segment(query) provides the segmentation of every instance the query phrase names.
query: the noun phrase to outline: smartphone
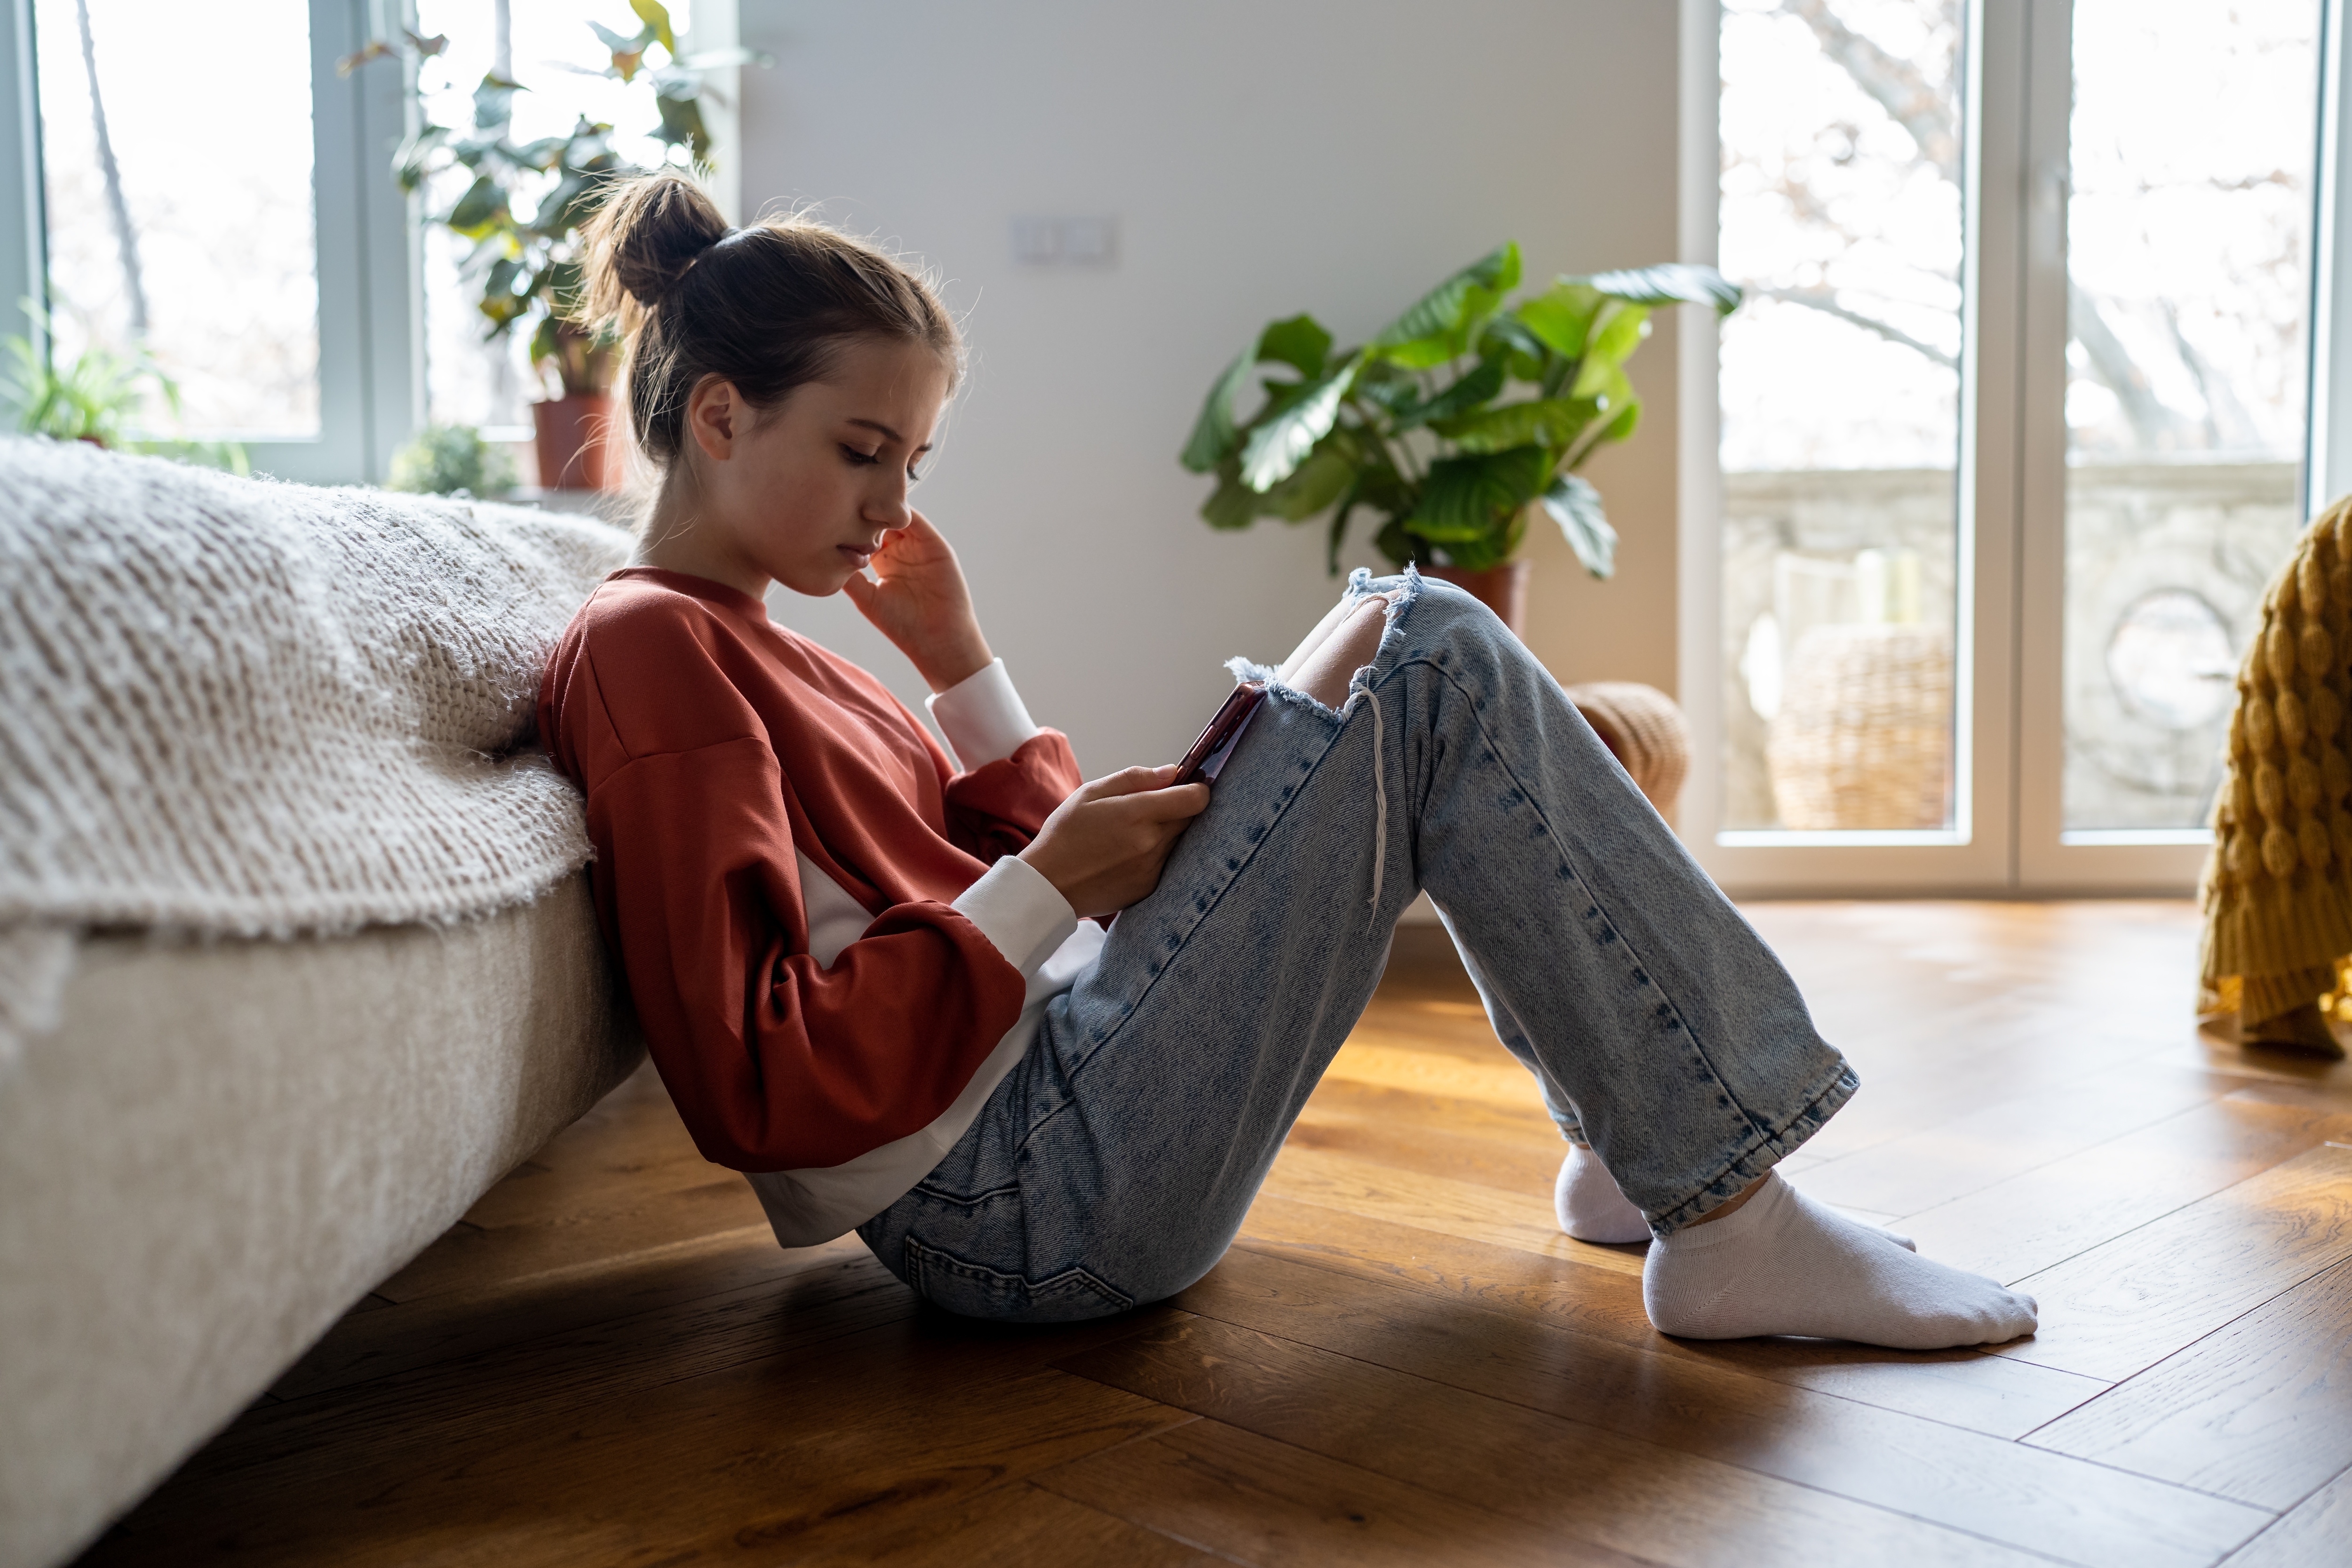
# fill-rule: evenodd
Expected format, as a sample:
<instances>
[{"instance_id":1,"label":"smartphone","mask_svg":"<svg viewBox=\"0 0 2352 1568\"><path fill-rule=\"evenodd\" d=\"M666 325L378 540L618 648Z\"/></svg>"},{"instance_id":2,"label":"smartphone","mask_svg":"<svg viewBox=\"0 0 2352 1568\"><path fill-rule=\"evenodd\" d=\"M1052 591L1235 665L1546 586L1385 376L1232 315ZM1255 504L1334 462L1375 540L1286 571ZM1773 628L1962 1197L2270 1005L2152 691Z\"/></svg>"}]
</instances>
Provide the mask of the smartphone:
<instances>
[{"instance_id":1,"label":"smartphone","mask_svg":"<svg viewBox=\"0 0 2352 1568\"><path fill-rule=\"evenodd\" d=\"M1263 682L1245 682L1235 687L1179 764L1179 772L1171 787L1213 779L1223 764L1225 754L1265 695Z\"/></svg>"}]
</instances>

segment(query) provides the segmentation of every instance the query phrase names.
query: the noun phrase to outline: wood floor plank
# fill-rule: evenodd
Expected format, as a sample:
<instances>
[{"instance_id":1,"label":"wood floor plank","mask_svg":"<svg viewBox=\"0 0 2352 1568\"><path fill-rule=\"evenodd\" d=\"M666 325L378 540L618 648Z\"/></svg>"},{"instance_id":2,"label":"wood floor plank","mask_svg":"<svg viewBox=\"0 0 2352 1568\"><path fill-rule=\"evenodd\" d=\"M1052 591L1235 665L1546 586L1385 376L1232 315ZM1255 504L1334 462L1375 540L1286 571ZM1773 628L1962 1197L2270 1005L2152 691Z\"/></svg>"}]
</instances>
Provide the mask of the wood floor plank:
<instances>
[{"instance_id":1,"label":"wood floor plank","mask_svg":"<svg viewBox=\"0 0 2352 1568\"><path fill-rule=\"evenodd\" d=\"M297 1494L239 1492L230 1531L204 1540L155 1524L111 1538L87 1560L92 1568L146 1563L274 1565L331 1561L349 1568L418 1563L509 1568L517 1561L574 1563L677 1562L722 1556L751 1563L835 1547L968 1503L987 1489L1187 1420L1181 1412L1099 1384L1044 1369L940 1381L940 1358L913 1355L901 1367L926 1374L910 1380L863 1359L847 1376L838 1367L771 1363L754 1375L725 1375L670 1384L581 1408L560 1425L530 1426L436 1461L344 1474ZM397 1506L419 1491L432 1496L429 1512ZM838 1420L844 1400L856 1401L858 1420Z\"/></svg>"},{"instance_id":2,"label":"wood floor plank","mask_svg":"<svg viewBox=\"0 0 2352 1568\"><path fill-rule=\"evenodd\" d=\"M675 1189L708 1184L730 1173L711 1164L693 1145L673 1111L656 1121L652 1113L582 1139L576 1151L544 1151L507 1180L496 1184L467 1212L466 1220L486 1229L560 1222L567 1216L593 1213Z\"/></svg>"},{"instance_id":3,"label":"wood floor plank","mask_svg":"<svg viewBox=\"0 0 2352 1568\"><path fill-rule=\"evenodd\" d=\"M272 1387L274 1394L292 1399L684 1303L745 1290L797 1274L860 1258L867 1249L853 1237L791 1252L777 1247L772 1228L762 1225L687 1238L639 1252L476 1288L446 1291L348 1315Z\"/></svg>"},{"instance_id":4,"label":"wood floor plank","mask_svg":"<svg viewBox=\"0 0 2352 1568\"><path fill-rule=\"evenodd\" d=\"M1218 1561L1194 1547L1045 1489L1034 1479L992 1489L966 1505L939 1510L902 1526L858 1538L848 1545L792 1559L798 1568L863 1568L884 1563L898 1568L1084 1568L1116 1563L1125 1568L1205 1568ZM1067 1473L1066 1464L1045 1472L1049 1476Z\"/></svg>"},{"instance_id":5,"label":"wood floor plank","mask_svg":"<svg viewBox=\"0 0 2352 1568\"><path fill-rule=\"evenodd\" d=\"M1486 1099L1453 1097L1423 1089L1326 1076L1308 1104L1319 1112L1369 1118L1393 1117L1400 1131L1487 1136L1522 1145L1552 1147L1562 1141L1556 1126L1538 1104L1511 1105Z\"/></svg>"},{"instance_id":6,"label":"wood floor plank","mask_svg":"<svg viewBox=\"0 0 2352 1568\"><path fill-rule=\"evenodd\" d=\"M1812 1171L1804 1184L1808 1194L1826 1202L1907 1216L2181 1114L2229 1092L2236 1084L2215 1075L2178 1071L2134 1074L2098 1085L2095 1092L2021 1095L1926 1130L1895 1138Z\"/></svg>"},{"instance_id":7,"label":"wood floor plank","mask_svg":"<svg viewBox=\"0 0 2352 1568\"><path fill-rule=\"evenodd\" d=\"M2236 1040L2210 1031L2200 1031L2174 1046L2158 1059L2169 1064L2219 1071L2290 1088L2298 1087L2337 1097L2352 1092L2352 1063L2326 1061L2315 1057L2260 1048L2247 1048Z\"/></svg>"},{"instance_id":8,"label":"wood floor plank","mask_svg":"<svg viewBox=\"0 0 2352 1568\"><path fill-rule=\"evenodd\" d=\"M2151 1127L2014 1177L1964 1198L1904 1217L1904 1226L1926 1256L2014 1283L2243 1182L2326 1141L2352 1136L2352 1117L2250 1100L2235 1093Z\"/></svg>"},{"instance_id":9,"label":"wood floor plank","mask_svg":"<svg viewBox=\"0 0 2352 1568\"><path fill-rule=\"evenodd\" d=\"M1512 1314L1443 1303L1267 1257L1233 1257L1177 1300L1192 1313L1484 1395L2098 1568L2202 1568L2270 1521L2272 1510L2233 1505L2165 1484L1921 1418L1868 1407L1749 1375L1731 1367L1657 1355Z\"/></svg>"},{"instance_id":10,"label":"wood floor plank","mask_svg":"<svg viewBox=\"0 0 2352 1568\"><path fill-rule=\"evenodd\" d=\"M2352 1148L2324 1143L2254 1177L2019 1282L2041 1304L2037 1336L1995 1352L2117 1382L2128 1378L2303 1280L2352 1255Z\"/></svg>"},{"instance_id":11,"label":"wood floor plank","mask_svg":"<svg viewBox=\"0 0 2352 1568\"><path fill-rule=\"evenodd\" d=\"M2347 1558L2347 1542L2352 1542L2352 1472L2347 1472L2319 1489L2226 1561L2224 1568L2342 1568Z\"/></svg>"},{"instance_id":12,"label":"wood floor plank","mask_svg":"<svg viewBox=\"0 0 2352 1568\"><path fill-rule=\"evenodd\" d=\"M1402 1175L1423 1175L1522 1196L1539 1194L1548 1207L1567 1143L1556 1137L1529 1148L1525 1141L1418 1130L1408 1133L1378 1118L1330 1113L1324 1106L1300 1116L1284 1145L1284 1157L1297 1150L1313 1150L1370 1162Z\"/></svg>"},{"instance_id":13,"label":"wood floor plank","mask_svg":"<svg viewBox=\"0 0 2352 1568\"><path fill-rule=\"evenodd\" d=\"M1643 1560L1562 1536L1555 1531L1213 1421L1196 1421L1140 1442L1114 1448L1043 1473L1034 1484L1166 1535L1192 1541L1229 1560L1272 1568L1421 1568L1434 1563L1471 1568L1639 1568Z\"/></svg>"},{"instance_id":14,"label":"wood floor plank","mask_svg":"<svg viewBox=\"0 0 2352 1568\"><path fill-rule=\"evenodd\" d=\"M1559 1231L1549 1185L1516 1192L1402 1170L1382 1162L1304 1146L1284 1151L1262 1191L1266 1194L1337 1212L1372 1214L1397 1223L1451 1236L1461 1236L1637 1277L1643 1268L1641 1250L1597 1246L1574 1240Z\"/></svg>"},{"instance_id":15,"label":"wood floor plank","mask_svg":"<svg viewBox=\"0 0 2352 1568\"><path fill-rule=\"evenodd\" d=\"M2028 1441L2042 1447L2281 1511L2352 1465L2352 1259L2296 1286L2034 1434Z\"/></svg>"},{"instance_id":16,"label":"wood floor plank","mask_svg":"<svg viewBox=\"0 0 2352 1568\"><path fill-rule=\"evenodd\" d=\"M2352 1075L2337 1082L2325 1083L2253 1081L2230 1098L2237 1101L2279 1105L2352 1116Z\"/></svg>"},{"instance_id":17,"label":"wood floor plank","mask_svg":"<svg viewBox=\"0 0 2352 1568\"><path fill-rule=\"evenodd\" d=\"M1656 1333L1643 1309L1638 1277L1365 1217L1261 1197L1245 1222L1237 1246L1435 1299L1511 1312L1661 1354L1731 1367L1774 1381L2013 1439L2103 1392L2107 1383L1969 1350L1919 1353L1805 1340L1677 1341Z\"/></svg>"},{"instance_id":18,"label":"wood floor plank","mask_svg":"<svg viewBox=\"0 0 2352 1568\"><path fill-rule=\"evenodd\" d=\"M1389 1113L1394 1101L1431 1104L1424 1097L1399 1091L1376 1091L1380 1101L1367 1107L1342 1094L1328 1097L1322 1089L1290 1131L1285 1152L1307 1148L1370 1161L1393 1170L1486 1186L1517 1194L1539 1194L1549 1200L1567 1144L1547 1120L1542 1131L1507 1135L1444 1125L1412 1125Z\"/></svg>"},{"instance_id":19,"label":"wood floor plank","mask_svg":"<svg viewBox=\"0 0 2352 1568\"><path fill-rule=\"evenodd\" d=\"M877 1300L846 1296L816 1305L808 1275L770 1289L767 1311L740 1314L717 1336L669 1311L470 1365L462 1363L250 1413L206 1451L124 1521L125 1546L104 1563L177 1562L168 1548L205 1519L236 1533L236 1550L273 1562L349 1561L333 1542L385 1531L385 1560L428 1555L421 1531L457 1519L496 1536L506 1510L577 1516L607 1531L633 1498L632 1527L680 1551L717 1529L814 1545L848 1543L866 1527L828 1521L862 1509L870 1527L975 1496L993 1484L1182 1418L1126 1399L1108 1404L1045 1372L1046 1363L1182 1317L1155 1307L1124 1319L1045 1330L1014 1330L913 1310L876 1316ZM532 1535L534 1561L556 1563L617 1559L606 1546L567 1542L558 1534ZM1025 1468L990 1469L992 1423L1036 1445ZM379 1518L383 1499L433 1496L431 1520ZM876 1466L903 1468L913 1479L877 1488Z\"/></svg>"},{"instance_id":20,"label":"wood floor plank","mask_svg":"<svg viewBox=\"0 0 2352 1568\"><path fill-rule=\"evenodd\" d=\"M1947 1021L1927 1037L1895 1050L1853 1039L1832 1040L1847 1051L1862 1080L1862 1090L1802 1147L1819 1157L1845 1158L1906 1136L1918 1134L2023 1097L2085 1094L2137 1071L2152 1052L2147 1041L2126 1037L2082 1037L2071 1020L2038 1008L2003 1008L2009 1016L1986 1017L1970 1028ZM1901 1071L1889 1067L1890 1058L1905 1062ZM1954 1047L1959 1039L1969 1042L1964 1051Z\"/></svg>"},{"instance_id":21,"label":"wood floor plank","mask_svg":"<svg viewBox=\"0 0 2352 1568\"><path fill-rule=\"evenodd\" d=\"M1608 1548L1677 1567L1788 1563L1815 1565L2046 1561L1933 1524L1591 1426L1372 1365L1283 1338L1193 1319L1055 1363L1064 1369L1349 1464Z\"/></svg>"},{"instance_id":22,"label":"wood floor plank","mask_svg":"<svg viewBox=\"0 0 2352 1568\"><path fill-rule=\"evenodd\" d=\"M1387 1008L1377 1019L1360 1024L1327 1070L1326 1078L1369 1087L1400 1089L1441 1097L1480 1100L1549 1121L1534 1076L1489 1035L1475 1056L1433 1048L1434 1042L1392 1026Z\"/></svg>"},{"instance_id":23,"label":"wood floor plank","mask_svg":"<svg viewBox=\"0 0 2352 1568\"><path fill-rule=\"evenodd\" d=\"M518 1427L562 1421L572 1413L665 1384L722 1373L773 1358L834 1354L845 1341L884 1326L905 1324L920 1310L911 1293L870 1259L850 1259L756 1287L660 1309L247 1411L183 1467L171 1484L142 1508L205 1508L206 1495L245 1471L263 1471L303 1484L336 1471L445 1456L458 1445Z\"/></svg>"},{"instance_id":24,"label":"wood floor plank","mask_svg":"<svg viewBox=\"0 0 2352 1568\"><path fill-rule=\"evenodd\" d=\"M620 1259L679 1237L743 1228L767 1223L756 1196L740 1174L705 1164L692 1185L615 1195L599 1206L570 1210L530 1222L488 1228L462 1226L452 1230L377 1288L380 1293L402 1303L451 1289L471 1288L602 1261Z\"/></svg>"}]
</instances>

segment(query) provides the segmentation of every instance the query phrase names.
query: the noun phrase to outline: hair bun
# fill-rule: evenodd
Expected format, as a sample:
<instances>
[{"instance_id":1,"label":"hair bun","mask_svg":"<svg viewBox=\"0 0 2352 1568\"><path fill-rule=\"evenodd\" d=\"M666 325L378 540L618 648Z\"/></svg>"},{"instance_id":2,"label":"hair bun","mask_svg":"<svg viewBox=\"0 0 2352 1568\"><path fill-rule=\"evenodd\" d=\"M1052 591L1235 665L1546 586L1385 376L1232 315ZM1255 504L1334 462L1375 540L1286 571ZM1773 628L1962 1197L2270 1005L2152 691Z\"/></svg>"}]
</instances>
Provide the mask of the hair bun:
<instances>
[{"instance_id":1,"label":"hair bun","mask_svg":"<svg viewBox=\"0 0 2352 1568\"><path fill-rule=\"evenodd\" d=\"M710 197L689 176L663 170L615 184L583 228L585 313L596 320L621 325L626 301L649 310L672 294L693 263L730 231Z\"/></svg>"}]
</instances>

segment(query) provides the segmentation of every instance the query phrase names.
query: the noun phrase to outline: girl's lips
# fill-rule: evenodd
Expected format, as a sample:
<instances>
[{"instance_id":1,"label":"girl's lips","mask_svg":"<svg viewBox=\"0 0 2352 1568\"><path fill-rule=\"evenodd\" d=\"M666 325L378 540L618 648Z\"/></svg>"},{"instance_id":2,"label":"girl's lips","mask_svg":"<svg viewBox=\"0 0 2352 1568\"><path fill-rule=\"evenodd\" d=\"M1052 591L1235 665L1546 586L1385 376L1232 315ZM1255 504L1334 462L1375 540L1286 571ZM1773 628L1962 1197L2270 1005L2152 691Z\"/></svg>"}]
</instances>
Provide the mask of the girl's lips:
<instances>
[{"instance_id":1,"label":"girl's lips","mask_svg":"<svg viewBox=\"0 0 2352 1568\"><path fill-rule=\"evenodd\" d=\"M849 557L861 570L867 565L873 553L872 550L856 546L844 544L836 548Z\"/></svg>"}]
</instances>

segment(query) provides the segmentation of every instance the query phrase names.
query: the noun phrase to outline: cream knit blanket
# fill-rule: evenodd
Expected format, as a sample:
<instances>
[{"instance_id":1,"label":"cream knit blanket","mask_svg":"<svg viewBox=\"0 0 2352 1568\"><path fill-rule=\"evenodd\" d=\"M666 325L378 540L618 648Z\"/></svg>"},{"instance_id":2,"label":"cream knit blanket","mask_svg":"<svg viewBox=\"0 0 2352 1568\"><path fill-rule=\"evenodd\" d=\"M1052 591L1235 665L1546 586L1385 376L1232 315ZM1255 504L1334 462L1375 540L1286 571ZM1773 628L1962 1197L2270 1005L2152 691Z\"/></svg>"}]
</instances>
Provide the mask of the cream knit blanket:
<instances>
[{"instance_id":1,"label":"cream knit blanket","mask_svg":"<svg viewBox=\"0 0 2352 1568\"><path fill-rule=\"evenodd\" d=\"M0 438L0 1066L29 1029L49 1028L81 930L125 926L179 935L282 937L347 932L373 923L459 921L533 899L585 863L590 854L578 793L528 742L541 666L573 610L629 551L625 532L587 519L480 503L251 480L73 444Z\"/></svg>"}]
</instances>

